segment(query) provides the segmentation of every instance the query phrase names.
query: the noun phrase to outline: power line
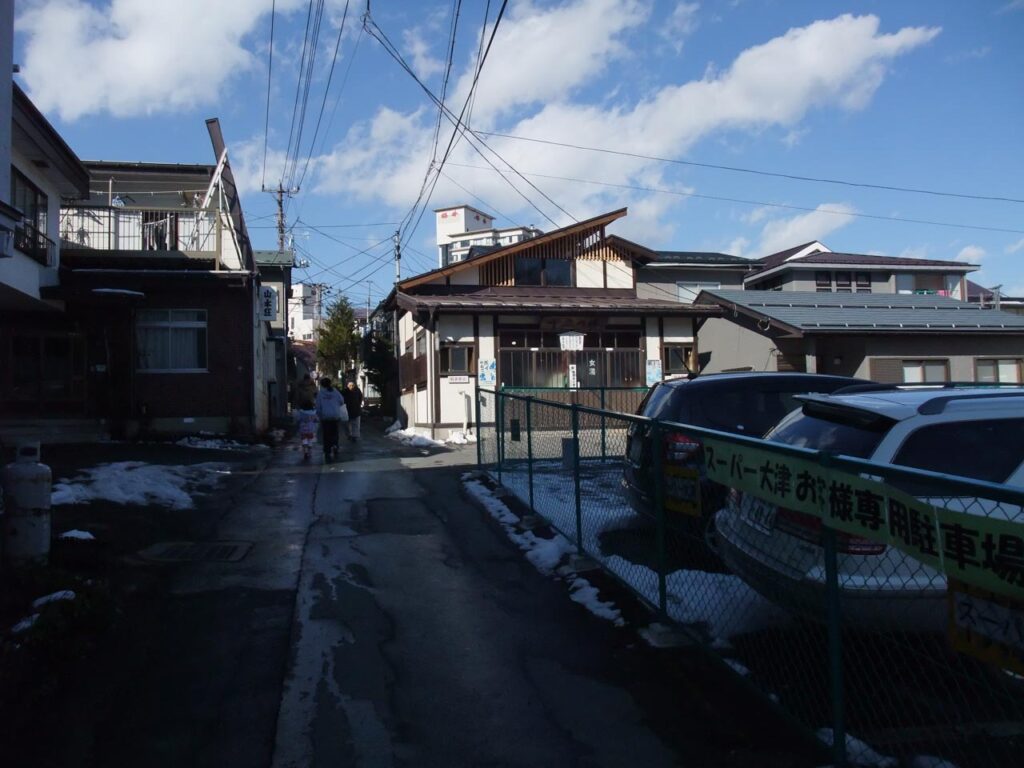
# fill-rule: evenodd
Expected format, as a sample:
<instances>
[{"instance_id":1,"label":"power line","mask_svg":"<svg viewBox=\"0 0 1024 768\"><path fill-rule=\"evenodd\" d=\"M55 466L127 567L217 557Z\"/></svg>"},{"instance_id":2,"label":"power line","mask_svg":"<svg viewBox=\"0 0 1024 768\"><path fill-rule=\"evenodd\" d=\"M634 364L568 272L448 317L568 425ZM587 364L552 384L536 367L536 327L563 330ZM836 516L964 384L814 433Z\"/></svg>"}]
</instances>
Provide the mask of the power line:
<instances>
[{"instance_id":1,"label":"power line","mask_svg":"<svg viewBox=\"0 0 1024 768\"><path fill-rule=\"evenodd\" d=\"M346 0L343 16L339 28L338 35L319 113L313 137L311 141L308 154L297 187L301 188L303 182L309 167L310 162L313 155L329 93L334 71L347 18L349 7L349 0Z\"/></svg>"},{"instance_id":2,"label":"power line","mask_svg":"<svg viewBox=\"0 0 1024 768\"><path fill-rule=\"evenodd\" d=\"M1016 234L1024 234L1024 229L1018 229L919 219L873 214L851 211L841 211L824 208L815 208L778 203L686 192L661 188L605 182L592 180L535 173L526 173L525 175L564 181L639 191L674 195L679 197L703 199L757 206L809 212L814 212L860 218L954 228ZM451 163L449 165L487 171L495 169L467 164Z\"/></svg>"},{"instance_id":3,"label":"power line","mask_svg":"<svg viewBox=\"0 0 1024 768\"><path fill-rule=\"evenodd\" d=\"M413 79L435 104L442 106L436 96L416 75L387 36L367 14L364 23L369 34L383 46L385 50ZM456 130L461 130L464 137L467 132L482 146L497 157L532 188L571 219L577 220L521 174L507 161L484 141L477 133L460 125L451 112L445 107L445 116L455 126ZM554 226L559 225L508 179L505 181L534 209ZM488 164L493 166L492 162L470 138L466 137L469 144Z\"/></svg>"},{"instance_id":4,"label":"power line","mask_svg":"<svg viewBox=\"0 0 1024 768\"><path fill-rule=\"evenodd\" d=\"M578 150L607 154L666 163L792 180L898 192L976 200L1018 203L1024 203L1024 199L999 196L991 196L888 185L877 184L821 177L813 177L734 166L730 166L668 158L605 148L592 147L556 141L481 130L479 134Z\"/></svg>"},{"instance_id":5,"label":"power line","mask_svg":"<svg viewBox=\"0 0 1024 768\"><path fill-rule=\"evenodd\" d=\"M272 0L272 6L270 32L270 41L268 61L267 89L266 102L265 133L262 176L261 181L261 188L265 188L266 160L267 162L269 127L272 65L273 52L274 29L276 10L276 0Z\"/></svg>"},{"instance_id":6,"label":"power line","mask_svg":"<svg viewBox=\"0 0 1024 768\"><path fill-rule=\"evenodd\" d=\"M295 130L296 120L299 110L300 97L302 90L303 73L304 73L310 26L313 12L314 0L309 0L307 14L306 26L303 39L303 46L300 60L299 69L290 127L288 143L286 149L285 160L281 178L282 186L287 176L287 172Z\"/></svg>"}]
</instances>

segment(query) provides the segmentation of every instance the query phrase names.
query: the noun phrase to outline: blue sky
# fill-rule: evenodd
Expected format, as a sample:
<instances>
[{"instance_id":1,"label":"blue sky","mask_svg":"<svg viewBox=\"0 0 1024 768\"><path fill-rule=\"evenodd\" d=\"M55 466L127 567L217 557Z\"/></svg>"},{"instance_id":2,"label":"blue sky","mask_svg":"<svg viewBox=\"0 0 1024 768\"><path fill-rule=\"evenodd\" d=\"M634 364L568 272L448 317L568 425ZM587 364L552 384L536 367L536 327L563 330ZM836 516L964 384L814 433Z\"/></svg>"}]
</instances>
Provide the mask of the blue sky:
<instances>
[{"instance_id":1,"label":"blue sky","mask_svg":"<svg viewBox=\"0 0 1024 768\"><path fill-rule=\"evenodd\" d=\"M974 279L1024 295L1024 204L907 193L786 179L664 162L654 157L804 176L995 197L1024 198L1024 152L1019 135L1024 116L1024 0L835 3L786 0L510 0L478 82L470 112L472 129L646 156L588 151L482 134L499 174L463 138L445 163L419 226L403 226L403 276L435 265L433 208L467 202L497 215L498 226L530 224L549 229L626 205L631 211L612 231L655 249L718 250L753 257L818 238L834 250L962 260L982 266ZM324 282L359 302L383 297L394 279L388 238L413 207L430 166L438 110L419 86L363 27L365 0L351 0L336 62L333 57L346 0L325 0L301 143L290 166L284 166L311 3L302 0L180 0L174 4L137 0L16 0L16 60L23 66L19 81L82 159L194 163L213 161L203 119L220 117L256 247L275 248L273 199L259 188L304 177L286 212L290 232L309 269L296 276ZM373 32L391 42L430 91L442 92L454 6L460 6L446 101L458 114L470 89L482 30L489 36L501 0L372 1ZM264 150L272 4L276 6L267 159ZM452 125L444 121L437 156L443 154ZM325 110L314 147L311 142L322 103Z\"/></svg>"}]
</instances>

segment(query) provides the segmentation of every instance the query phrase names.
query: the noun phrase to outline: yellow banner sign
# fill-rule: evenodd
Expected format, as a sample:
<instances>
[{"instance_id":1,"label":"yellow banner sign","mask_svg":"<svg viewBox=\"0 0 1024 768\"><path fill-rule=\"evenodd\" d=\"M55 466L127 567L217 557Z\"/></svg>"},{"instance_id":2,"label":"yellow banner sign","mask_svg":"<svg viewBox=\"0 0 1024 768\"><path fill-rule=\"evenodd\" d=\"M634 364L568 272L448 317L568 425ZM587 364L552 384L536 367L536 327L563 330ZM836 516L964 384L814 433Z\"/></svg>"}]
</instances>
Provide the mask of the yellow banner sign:
<instances>
[{"instance_id":1,"label":"yellow banner sign","mask_svg":"<svg viewBox=\"0 0 1024 768\"><path fill-rule=\"evenodd\" d=\"M1019 506L1007 512L1006 506L984 513L988 506L983 499L944 499L944 504L957 503L966 508L977 507L979 514L936 506L888 485L806 459L755 447L743 446L716 439L702 438L708 479L786 508L814 515L834 529L894 547L941 572L978 587L1009 596L1024 597L1024 523L1005 518L1017 515L1024 522L1024 513Z\"/></svg>"}]
</instances>

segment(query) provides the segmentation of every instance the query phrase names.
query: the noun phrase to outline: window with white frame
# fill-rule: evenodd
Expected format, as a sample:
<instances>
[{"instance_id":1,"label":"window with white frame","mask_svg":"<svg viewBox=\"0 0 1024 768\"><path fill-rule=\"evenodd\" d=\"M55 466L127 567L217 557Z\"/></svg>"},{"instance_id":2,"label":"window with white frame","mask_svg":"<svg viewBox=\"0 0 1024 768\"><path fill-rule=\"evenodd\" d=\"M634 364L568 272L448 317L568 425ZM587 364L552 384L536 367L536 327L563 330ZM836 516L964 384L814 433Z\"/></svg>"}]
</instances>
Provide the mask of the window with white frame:
<instances>
[{"instance_id":1,"label":"window with white frame","mask_svg":"<svg viewBox=\"0 0 1024 768\"><path fill-rule=\"evenodd\" d=\"M698 294L703 290L716 290L721 288L720 282L704 281L686 281L677 283L678 298L681 303L692 304L695 300Z\"/></svg>"},{"instance_id":2,"label":"window with white frame","mask_svg":"<svg viewBox=\"0 0 1024 768\"><path fill-rule=\"evenodd\" d=\"M902 360L903 383L915 384L920 383L937 383L949 381L949 359L933 359L931 360Z\"/></svg>"},{"instance_id":3,"label":"window with white frame","mask_svg":"<svg viewBox=\"0 0 1024 768\"><path fill-rule=\"evenodd\" d=\"M207 311L198 309L152 309L138 311L136 315L136 338L137 370L147 372L205 372L207 368Z\"/></svg>"},{"instance_id":4,"label":"window with white frame","mask_svg":"<svg viewBox=\"0 0 1024 768\"><path fill-rule=\"evenodd\" d=\"M1024 361L1020 358L986 359L977 358L976 363L976 381L987 383L1003 383L1018 384L1022 382L1022 369L1024 369Z\"/></svg>"}]
</instances>

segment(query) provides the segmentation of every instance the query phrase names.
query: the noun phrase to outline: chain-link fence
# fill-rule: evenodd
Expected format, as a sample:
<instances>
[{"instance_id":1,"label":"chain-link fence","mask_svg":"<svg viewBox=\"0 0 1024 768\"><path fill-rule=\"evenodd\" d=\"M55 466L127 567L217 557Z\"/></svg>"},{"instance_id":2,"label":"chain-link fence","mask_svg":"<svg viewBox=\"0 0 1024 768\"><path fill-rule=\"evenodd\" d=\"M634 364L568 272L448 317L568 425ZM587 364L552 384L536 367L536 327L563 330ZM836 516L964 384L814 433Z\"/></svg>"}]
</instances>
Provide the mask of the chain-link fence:
<instances>
[{"instance_id":1,"label":"chain-link fence","mask_svg":"<svg viewBox=\"0 0 1024 768\"><path fill-rule=\"evenodd\" d=\"M832 749L837 764L968 766L1013 765L1024 742L1024 497L1021 489L839 456L621 413L480 389L479 460L484 469L670 623L706 647Z\"/></svg>"}]
</instances>

